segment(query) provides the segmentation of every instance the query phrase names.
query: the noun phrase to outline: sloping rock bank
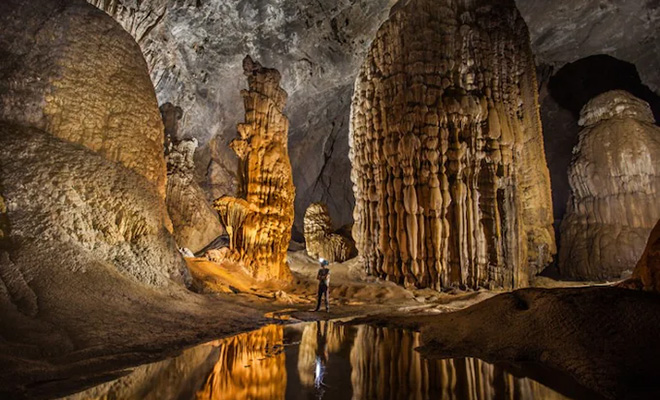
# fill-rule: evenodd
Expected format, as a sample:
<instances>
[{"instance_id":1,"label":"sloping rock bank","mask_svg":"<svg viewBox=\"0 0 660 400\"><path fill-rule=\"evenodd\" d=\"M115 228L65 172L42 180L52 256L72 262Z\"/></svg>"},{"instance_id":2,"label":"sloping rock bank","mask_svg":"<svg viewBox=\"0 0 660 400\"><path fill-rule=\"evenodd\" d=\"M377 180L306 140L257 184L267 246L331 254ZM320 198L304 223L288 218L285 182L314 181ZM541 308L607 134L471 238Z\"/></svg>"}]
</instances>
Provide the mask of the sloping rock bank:
<instances>
[{"instance_id":1,"label":"sloping rock bank","mask_svg":"<svg viewBox=\"0 0 660 400\"><path fill-rule=\"evenodd\" d=\"M399 320L421 329L424 345L419 349L427 356L433 358L465 356L477 357L489 362L533 362L568 374L580 384L607 398L657 398L660 393L660 347L656 345L658 327L660 323L660 297L652 293L609 287L561 289L523 289L497 296L460 311L429 317Z\"/></svg>"}]
</instances>

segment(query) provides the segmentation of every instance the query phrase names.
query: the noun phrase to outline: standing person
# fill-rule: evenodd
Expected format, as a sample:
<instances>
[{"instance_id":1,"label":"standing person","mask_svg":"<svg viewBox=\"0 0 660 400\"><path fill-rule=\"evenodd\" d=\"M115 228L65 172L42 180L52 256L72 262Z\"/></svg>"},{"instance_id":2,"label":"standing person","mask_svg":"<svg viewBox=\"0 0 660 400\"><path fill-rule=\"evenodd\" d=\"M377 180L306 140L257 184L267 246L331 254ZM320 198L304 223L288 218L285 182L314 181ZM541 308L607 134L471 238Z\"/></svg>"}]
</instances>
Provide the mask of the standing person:
<instances>
[{"instance_id":1,"label":"standing person","mask_svg":"<svg viewBox=\"0 0 660 400\"><path fill-rule=\"evenodd\" d=\"M326 312L329 312L329 303L328 294L330 278L330 271L328 267L329 264L327 260L320 258L320 266L319 270L317 274L317 279L319 282L317 298L317 303L316 307L314 311L319 311L320 306L322 297L325 296L325 304Z\"/></svg>"}]
</instances>

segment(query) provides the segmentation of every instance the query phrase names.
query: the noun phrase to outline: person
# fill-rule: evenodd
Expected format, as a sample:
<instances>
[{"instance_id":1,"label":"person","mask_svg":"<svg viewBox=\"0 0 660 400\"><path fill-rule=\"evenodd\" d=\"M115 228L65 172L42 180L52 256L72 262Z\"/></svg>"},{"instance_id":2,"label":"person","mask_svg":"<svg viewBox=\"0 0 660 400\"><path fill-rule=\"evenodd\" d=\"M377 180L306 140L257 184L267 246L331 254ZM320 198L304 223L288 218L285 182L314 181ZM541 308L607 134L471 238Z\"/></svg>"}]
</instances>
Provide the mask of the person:
<instances>
[{"instance_id":1,"label":"person","mask_svg":"<svg viewBox=\"0 0 660 400\"><path fill-rule=\"evenodd\" d=\"M325 296L325 304L326 312L329 312L329 303L328 294L330 278L330 271L328 267L329 264L327 260L320 258L320 266L319 270L317 274L317 280L319 281L316 307L314 311L319 311L321 304L322 297Z\"/></svg>"}]
</instances>

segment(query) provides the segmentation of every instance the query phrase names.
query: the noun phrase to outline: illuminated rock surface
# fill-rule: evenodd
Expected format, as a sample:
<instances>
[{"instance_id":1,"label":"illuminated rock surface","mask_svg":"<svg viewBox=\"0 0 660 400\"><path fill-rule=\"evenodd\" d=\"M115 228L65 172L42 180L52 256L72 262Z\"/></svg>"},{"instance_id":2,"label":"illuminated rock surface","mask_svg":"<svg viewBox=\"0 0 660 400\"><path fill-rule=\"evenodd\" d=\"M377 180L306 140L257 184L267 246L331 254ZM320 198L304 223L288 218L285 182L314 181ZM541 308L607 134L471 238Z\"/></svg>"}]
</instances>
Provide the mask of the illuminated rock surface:
<instances>
[{"instance_id":1,"label":"illuminated rock surface","mask_svg":"<svg viewBox=\"0 0 660 400\"><path fill-rule=\"evenodd\" d=\"M291 236L291 228L293 224L295 191L287 148L288 120L282 112L288 95L280 86L281 76L277 70L265 68L247 56L244 60L244 72L248 80L249 90L242 91L245 109L245 122L238 125L239 137L232 141L231 146L239 157L239 168L240 198L223 197L217 200L214 205L224 220L233 248L239 249L242 260L255 277L261 280L287 278L290 273L286 261L286 254Z\"/></svg>"},{"instance_id":2,"label":"illuminated rock surface","mask_svg":"<svg viewBox=\"0 0 660 400\"><path fill-rule=\"evenodd\" d=\"M561 225L561 235L562 245L560 249L559 266L562 275L570 278L588 280L618 279L624 271L632 271L643 252L649 233L660 216L658 197L660 193L660 127L654 125L654 119L648 104L623 91L611 91L596 97L583 108L580 120L582 129L569 172L571 191L566 214Z\"/></svg>"},{"instance_id":3,"label":"illuminated rock surface","mask_svg":"<svg viewBox=\"0 0 660 400\"><path fill-rule=\"evenodd\" d=\"M352 238L344 236L340 233L334 231L328 208L324 203L313 203L307 209L305 213L304 223L305 247L308 255L313 258L323 258L331 262L343 262L356 255L355 243Z\"/></svg>"},{"instance_id":4,"label":"illuminated rock surface","mask_svg":"<svg viewBox=\"0 0 660 400\"><path fill-rule=\"evenodd\" d=\"M154 184L158 192L164 197L166 180L165 162L162 155L163 127L154 90L140 48L122 28L101 12L81 1L70 2L59 0L31 2L8 0L2 6L0 42L3 54L0 62L0 120L43 130L63 140L82 145L137 172Z\"/></svg>"},{"instance_id":5,"label":"illuminated rock surface","mask_svg":"<svg viewBox=\"0 0 660 400\"><path fill-rule=\"evenodd\" d=\"M166 200L168 213L172 221L174 230L174 236L179 247L187 248L194 252L201 250L212 241L223 233L223 230L216 213L208 202L202 190L194 178L194 155L197 145L197 139L177 139L178 120L180 108L167 103L161 107L167 139L166 143L167 181Z\"/></svg>"},{"instance_id":6,"label":"illuminated rock surface","mask_svg":"<svg viewBox=\"0 0 660 400\"><path fill-rule=\"evenodd\" d=\"M0 358L0 398L55 396L74 383L82 386L107 379L108 366L120 370L141 361L162 359L170 351L212 336L235 332L255 324L256 312L237 306L201 298L184 289L191 279L170 232L172 228L165 204L165 162L163 154L163 126L141 52L126 32L104 13L83 1L40 0L30 2L6 1L0 3L0 182Z\"/></svg>"},{"instance_id":7,"label":"illuminated rock surface","mask_svg":"<svg viewBox=\"0 0 660 400\"><path fill-rule=\"evenodd\" d=\"M438 289L454 285L500 287L509 288L527 286L529 277L543 269L551 260L555 250L548 171L545 162L538 109L534 66L526 27L512 1L461 3L414 0L397 10L380 29L356 82L351 118L350 155L353 166L352 177L356 199L354 235L359 253L372 273L400 283Z\"/></svg>"}]
</instances>

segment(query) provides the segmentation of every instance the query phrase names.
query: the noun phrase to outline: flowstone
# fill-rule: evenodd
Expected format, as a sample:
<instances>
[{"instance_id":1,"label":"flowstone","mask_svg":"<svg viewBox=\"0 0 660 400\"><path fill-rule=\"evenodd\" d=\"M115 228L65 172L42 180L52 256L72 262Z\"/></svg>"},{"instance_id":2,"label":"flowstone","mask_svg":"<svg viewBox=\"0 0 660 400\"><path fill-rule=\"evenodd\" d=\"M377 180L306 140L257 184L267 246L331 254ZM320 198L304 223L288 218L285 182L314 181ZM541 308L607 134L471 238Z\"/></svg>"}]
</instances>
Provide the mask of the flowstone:
<instances>
[{"instance_id":1,"label":"flowstone","mask_svg":"<svg viewBox=\"0 0 660 400\"><path fill-rule=\"evenodd\" d=\"M505 0L453 1L412 0L400 6L381 27L357 78L351 112L350 153L355 199L353 238L369 272L402 284L439 289L456 285L477 288L481 286L511 288L527 286L530 276L540 271L550 262L555 251L549 176L543 149L534 60L530 48L528 31L513 2Z\"/></svg>"}]
</instances>

